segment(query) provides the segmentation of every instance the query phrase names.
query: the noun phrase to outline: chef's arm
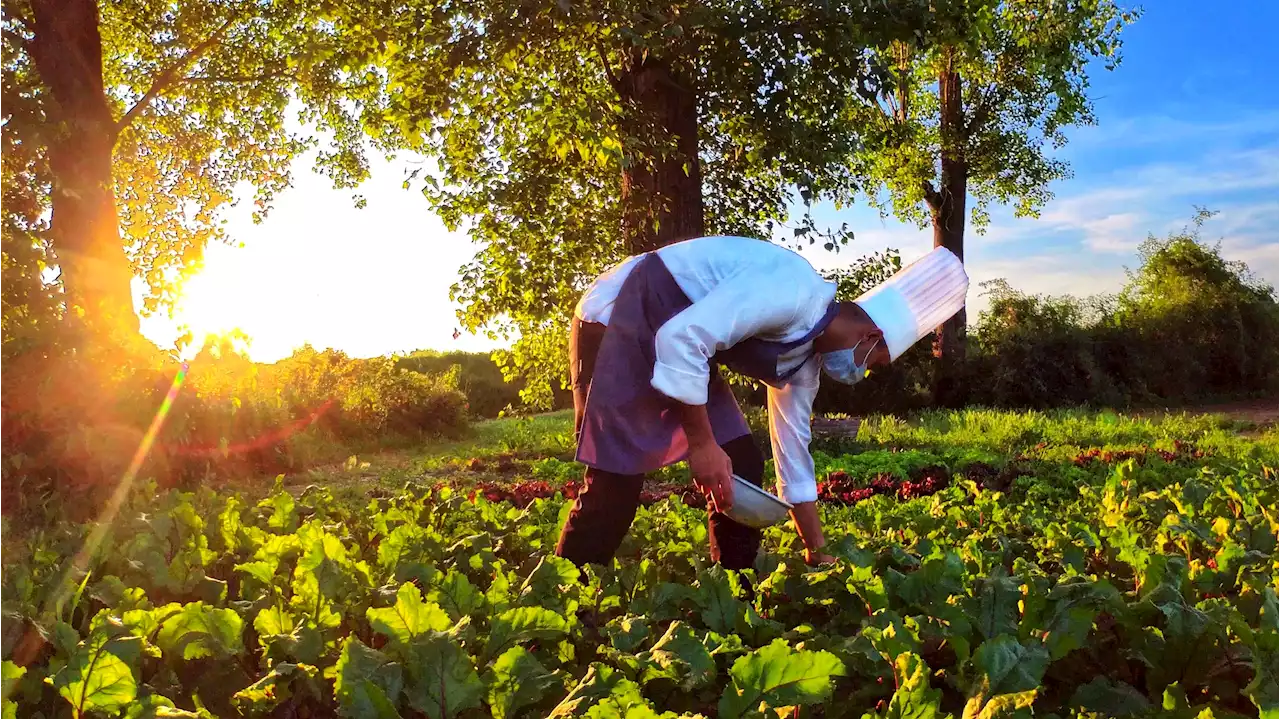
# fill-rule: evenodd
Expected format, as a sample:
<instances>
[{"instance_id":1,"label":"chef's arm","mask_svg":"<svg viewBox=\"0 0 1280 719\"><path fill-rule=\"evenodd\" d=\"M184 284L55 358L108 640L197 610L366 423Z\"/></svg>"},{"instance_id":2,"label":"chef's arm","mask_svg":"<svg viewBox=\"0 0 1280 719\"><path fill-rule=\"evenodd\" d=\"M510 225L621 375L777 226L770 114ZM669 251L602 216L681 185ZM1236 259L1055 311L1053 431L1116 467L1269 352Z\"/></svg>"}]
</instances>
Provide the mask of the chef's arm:
<instances>
[{"instance_id":1,"label":"chef's arm","mask_svg":"<svg viewBox=\"0 0 1280 719\"><path fill-rule=\"evenodd\" d=\"M711 358L716 352L736 345L743 339L789 326L797 312L801 297L774 287L770 277L752 273L726 279L704 296L665 322L655 333L655 360L651 382L652 387L666 396L689 406L704 406L708 400ZM689 418L696 430L701 428L702 417L695 412Z\"/></svg>"},{"instance_id":2,"label":"chef's arm","mask_svg":"<svg viewBox=\"0 0 1280 719\"><path fill-rule=\"evenodd\" d=\"M705 404L685 404L681 402L676 402L679 417L691 449L708 443L715 444L715 440L707 409Z\"/></svg>"},{"instance_id":3,"label":"chef's arm","mask_svg":"<svg viewBox=\"0 0 1280 719\"><path fill-rule=\"evenodd\" d=\"M813 559L822 555L821 550L825 545L825 539L818 514L816 501L794 504L791 516L794 525L806 550L806 561L813 563Z\"/></svg>"},{"instance_id":4,"label":"chef's arm","mask_svg":"<svg viewBox=\"0 0 1280 719\"><path fill-rule=\"evenodd\" d=\"M687 437L689 446L688 461L690 472L695 482L705 493L709 494L711 503L717 511L724 512L731 510L733 502L732 477L732 461L716 441L705 404L691 405L677 402L678 412Z\"/></svg>"},{"instance_id":5,"label":"chef's arm","mask_svg":"<svg viewBox=\"0 0 1280 719\"><path fill-rule=\"evenodd\" d=\"M828 559L821 551L825 544L825 538L818 515L815 469L809 449L812 407L818 385L818 367L816 358L810 358L784 386L768 388L768 407L771 439L778 482L779 495L794 506L790 517L805 548L806 561L812 564Z\"/></svg>"}]
</instances>

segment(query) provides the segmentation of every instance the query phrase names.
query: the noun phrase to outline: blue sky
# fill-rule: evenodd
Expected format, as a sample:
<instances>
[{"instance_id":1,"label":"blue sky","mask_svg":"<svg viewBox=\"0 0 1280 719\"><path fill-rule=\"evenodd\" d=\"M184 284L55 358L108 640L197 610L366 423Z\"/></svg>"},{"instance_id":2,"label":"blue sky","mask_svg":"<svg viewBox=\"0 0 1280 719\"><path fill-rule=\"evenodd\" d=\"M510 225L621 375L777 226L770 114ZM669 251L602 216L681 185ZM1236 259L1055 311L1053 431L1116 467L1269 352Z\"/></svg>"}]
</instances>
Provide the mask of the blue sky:
<instances>
[{"instance_id":1,"label":"blue sky","mask_svg":"<svg viewBox=\"0 0 1280 719\"><path fill-rule=\"evenodd\" d=\"M1119 290L1125 279L1124 268L1136 265L1135 247L1150 232L1161 236L1188 223L1197 204L1221 213L1204 228L1207 239L1221 240L1225 256L1247 262L1258 276L1276 286L1280 256L1277 36L1277 4L1169 2L1150 3L1143 17L1124 32L1124 61L1114 73L1098 67L1090 74L1098 125L1069 130L1070 142L1058 155L1072 164L1073 178L1057 183L1039 219L1019 219L996 207L986 234L966 233L966 261L973 283L969 301L971 322L986 303L977 284L1001 276L1025 292L1085 295ZM405 162L376 162L371 180L360 190L368 199L367 209L354 209L349 192L335 190L304 166L297 167L295 186L283 194L265 223L253 226L245 209L228 212L228 229L244 247L210 247L204 272L190 283L188 302L175 319L144 319L144 331L159 344L170 346L177 322L187 322L199 331L241 328L253 339L249 350L257 361L274 361L304 342L366 356L423 348L481 350L495 345L480 337L452 338L456 322L447 291L475 250L465 235L447 232L417 192L401 189ZM851 224L858 239L838 255L805 251L814 265L831 268L852 257L892 247L908 261L931 247L931 232L880 217L868 207L821 211L818 217Z\"/></svg>"},{"instance_id":2,"label":"blue sky","mask_svg":"<svg viewBox=\"0 0 1280 719\"><path fill-rule=\"evenodd\" d=\"M1277 154L1277 5L1257 3L1162 2L1149 4L1143 17L1124 32L1123 64L1113 73L1096 66L1090 73L1097 125L1068 129L1069 144L1056 155L1069 162L1074 176L1053 186L1055 198L1046 205L1039 219L1015 219L1009 211L996 209L985 235L966 232L966 259L974 284L1002 276L1023 292L1084 295L1118 290L1124 280L1124 266L1136 266L1136 245L1150 233L1160 236L1187 225L1197 204L1221 213L1205 227L1205 239L1222 241L1224 255L1248 262L1258 276L1276 285L1278 257ZM883 221L868 207L830 214L852 226L859 235L850 252L896 246L906 259L928 250L932 236L892 220ZM986 306L976 290L970 297L971 310Z\"/></svg>"}]
</instances>

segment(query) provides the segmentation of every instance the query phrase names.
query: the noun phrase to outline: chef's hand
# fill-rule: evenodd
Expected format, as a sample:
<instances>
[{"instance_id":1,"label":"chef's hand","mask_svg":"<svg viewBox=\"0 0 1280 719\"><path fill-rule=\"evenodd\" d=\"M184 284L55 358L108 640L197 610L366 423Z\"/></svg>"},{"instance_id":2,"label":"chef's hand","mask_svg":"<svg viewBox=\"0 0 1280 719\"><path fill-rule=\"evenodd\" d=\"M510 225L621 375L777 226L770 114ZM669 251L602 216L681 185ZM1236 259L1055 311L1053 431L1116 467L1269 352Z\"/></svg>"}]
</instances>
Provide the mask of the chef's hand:
<instances>
[{"instance_id":1,"label":"chef's hand","mask_svg":"<svg viewBox=\"0 0 1280 719\"><path fill-rule=\"evenodd\" d=\"M705 442L691 447L688 462L695 484L703 491L704 495L710 495L710 500L716 511L723 513L729 511L733 505L732 464L728 456L720 446L713 442Z\"/></svg>"},{"instance_id":2,"label":"chef's hand","mask_svg":"<svg viewBox=\"0 0 1280 719\"><path fill-rule=\"evenodd\" d=\"M835 558L818 550L814 551L805 549L805 563L810 566L816 567L835 563Z\"/></svg>"}]
</instances>

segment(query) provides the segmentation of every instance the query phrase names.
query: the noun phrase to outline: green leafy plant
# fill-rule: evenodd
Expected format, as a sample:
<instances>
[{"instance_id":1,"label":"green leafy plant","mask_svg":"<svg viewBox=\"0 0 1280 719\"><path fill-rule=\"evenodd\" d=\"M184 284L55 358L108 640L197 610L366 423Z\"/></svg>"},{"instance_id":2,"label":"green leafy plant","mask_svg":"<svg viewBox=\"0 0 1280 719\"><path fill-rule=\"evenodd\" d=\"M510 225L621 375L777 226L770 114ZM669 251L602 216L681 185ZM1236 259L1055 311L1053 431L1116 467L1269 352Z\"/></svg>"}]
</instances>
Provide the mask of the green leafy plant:
<instances>
[{"instance_id":1,"label":"green leafy plant","mask_svg":"<svg viewBox=\"0 0 1280 719\"><path fill-rule=\"evenodd\" d=\"M1280 610L1274 568L1279 559L1275 436L1230 435L1207 419L1135 420L1079 413L1049 415L965 411L870 423L857 440L867 452L820 456L826 466L886 475L983 453L995 466L1031 466L1023 485L1004 487L959 475L929 495L885 494L821 507L834 565L810 569L798 557L793 531L768 528L754 568L736 573L706 563L705 511L672 496L642 505L616 563L580 568L550 553L568 501L549 492L516 505L422 483L346 503L321 487L291 494L282 483L258 502L231 492L146 492L130 497L82 575L66 576L58 569L81 550L85 529L69 522L7 542L3 577L4 716L265 716L291 713L345 717L704 716L749 717L811 711L834 717L996 717L1036 715L1180 716L1275 715ZM1123 448L1193 434L1216 452L1157 450L1127 454ZM910 441L922 449L894 452L893 444Z\"/></svg>"}]
</instances>

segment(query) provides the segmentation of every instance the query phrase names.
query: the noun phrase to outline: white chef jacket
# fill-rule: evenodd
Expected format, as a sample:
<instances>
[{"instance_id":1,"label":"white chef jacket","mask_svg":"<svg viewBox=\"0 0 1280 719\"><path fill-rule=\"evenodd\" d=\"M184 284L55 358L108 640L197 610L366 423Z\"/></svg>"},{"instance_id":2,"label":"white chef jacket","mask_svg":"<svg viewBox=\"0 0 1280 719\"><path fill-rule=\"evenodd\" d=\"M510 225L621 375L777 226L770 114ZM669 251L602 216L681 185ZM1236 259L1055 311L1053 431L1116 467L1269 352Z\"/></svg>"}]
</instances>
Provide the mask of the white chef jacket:
<instances>
[{"instance_id":1,"label":"white chef jacket","mask_svg":"<svg viewBox=\"0 0 1280 719\"><path fill-rule=\"evenodd\" d=\"M711 356L748 338L785 343L807 336L823 317L835 296L836 285L824 279L800 254L770 242L742 237L715 236L685 241L660 248L656 252L692 304L658 329L652 386L665 395L686 404L699 405L707 403ZM791 503L815 501L817 493L813 459L809 452L812 406L819 385L820 367L811 342L806 342L779 358L779 373L801 366L786 380L767 383L769 424L780 497ZM630 257L597 279L578 303L574 314L583 321L608 324L615 298L640 256Z\"/></svg>"}]
</instances>

